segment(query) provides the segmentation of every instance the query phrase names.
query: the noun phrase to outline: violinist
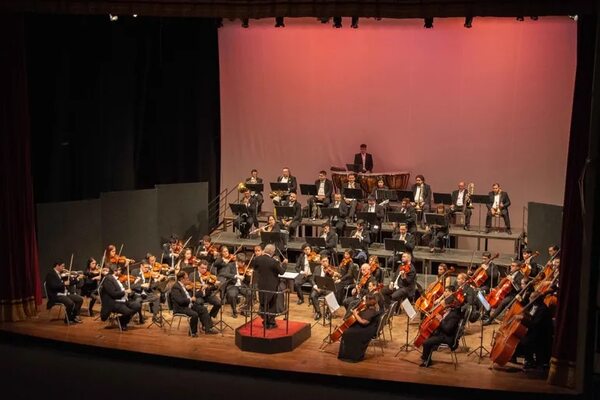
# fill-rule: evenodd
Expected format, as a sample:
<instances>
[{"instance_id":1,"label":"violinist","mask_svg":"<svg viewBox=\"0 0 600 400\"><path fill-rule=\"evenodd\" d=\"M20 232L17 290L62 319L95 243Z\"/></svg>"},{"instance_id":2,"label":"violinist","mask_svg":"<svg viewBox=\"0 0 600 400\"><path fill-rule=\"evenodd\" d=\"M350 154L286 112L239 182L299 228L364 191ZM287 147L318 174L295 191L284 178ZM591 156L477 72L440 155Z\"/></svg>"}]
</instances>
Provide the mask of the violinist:
<instances>
[{"instance_id":1,"label":"violinist","mask_svg":"<svg viewBox=\"0 0 600 400\"><path fill-rule=\"evenodd\" d=\"M151 311L153 315L152 320L157 323L159 320L160 303L161 297L158 291L158 286L159 272L153 272L152 264L146 261L141 264L140 270L133 274L136 278L131 286L133 292L137 293L141 298L141 303L148 303ZM140 324L144 321L141 309L140 307Z\"/></svg>"},{"instance_id":2,"label":"violinist","mask_svg":"<svg viewBox=\"0 0 600 400\"><path fill-rule=\"evenodd\" d=\"M136 286L136 280L140 280L138 275L130 274L128 272L124 267L117 267L114 271L114 275L117 280L122 286L126 288L127 297L128 299L126 303L128 307L136 311L139 315L138 324L143 325L145 322L142 311L142 303L143 299L141 293L135 290Z\"/></svg>"},{"instance_id":3,"label":"violinist","mask_svg":"<svg viewBox=\"0 0 600 400\"><path fill-rule=\"evenodd\" d=\"M122 315L119 318L121 329L125 331L128 329L127 326L133 315L140 310L142 304L138 301L129 301L128 295L132 290L126 289L114 275L114 270L106 264L102 269L103 278L99 290L101 301L101 320L105 322L113 311Z\"/></svg>"},{"instance_id":4,"label":"violinist","mask_svg":"<svg viewBox=\"0 0 600 400\"><path fill-rule=\"evenodd\" d=\"M67 271L65 271L65 265L63 261L59 260L54 262L52 270L50 270L46 276L45 281L47 296L47 309L49 309L55 304L59 303L65 305L65 323L83 323L79 317L80 309L83 302L83 298L76 294L71 294L68 292L68 288L71 284L70 277Z\"/></svg>"},{"instance_id":5,"label":"violinist","mask_svg":"<svg viewBox=\"0 0 600 400\"><path fill-rule=\"evenodd\" d=\"M358 279L359 271L358 265L352 261L351 250L347 250L344 254L344 259L343 261L347 260L346 253L349 253L350 262L344 262L340 263L339 272L339 277L334 279L336 293L335 293L338 304L342 304L344 299L346 296L347 289L355 285L356 280Z\"/></svg>"},{"instance_id":6,"label":"violinist","mask_svg":"<svg viewBox=\"0 0 600 400\"><path fill-rule=\"evenodd\" d=\"M319 307L319 303L318 298L327 294L327 291L319 288L315 281L314 277L319 276L323 277L329 274L327 272L334 272L330 265L328 257L322 257L319 265L316 266L312 275L309 276L309 280L312 286L310 297L313 306L314 312L314 319L319 320L322 316Z\"/></svg>"},{"instance_id":7,"label":"violinist","mask_svg":"<svg viewBox=\"0 0 600 400\"><path fill-rule=\"evenodd\" d=\"M348 296L343 302L346 312L343 318L346 319L351 315L351 311L357 306L366 295L370 293L375 295L380 309L383 310L385 305L384 299L377 289L378 285L377 281L373 278L370 278L367 282L367 284L357 290L357 287L352 289L351 296ZM369 274L370 268L368 264L363 264L360 269L361 278Z\"/></svg>"},{"instance_id":8,"label":"violinist","mask_svg":"<svg viewBox=\"0 0 600 400\"><path fill-rule=\"evenodd\" d=\"M240 254L236 256L235 270L233 271L234 275L232 280L226 289L225 293L226 301L231 305L233 318L237 318L238 295L243 295L246 301L246 307L248 307L251 301L251 295L250 284L252 271L246 263L246 258L244 254Z\"/></svg>"},{"instance_id":9,"label":"violinist","mask_svg":"<svg viewBox=\"0 0 600 400\"><path fill-rule=\"evenodd\" d=\"M187 247L180 253L180 258L175 267L175 271L176 275L179 271L185 271L189 273L193 272L198 261L193 256L191 248Z\"/></svg>"},{"instance_id":10,"label":"violinist","mask_svg":"<svg viewBox=\"0 0 600 400\"><path fill-rule=\"evenodd\" d=\"M235 273L235 266L236 256L231 254L227 246L222 246L219 255L213 264L210 272L218 276L218 285L221 287L234 277Z\"/></svg>"},{"instance_id":11,"label":"violinist","mask_svg":"<svg viewBox=\"0 0 600 400\"><path fill-rule=\"evenodd\" d=\"M387 306L393 301L402 301L408 297L413 297L416 289L416 270L412 262L412 254L408 252L404 252L401 257L401 263L392 277L389 286L382 289L382 294L385 300L386 306Z\"/></svg>"},{"instance_id":12,"label":"violinist","mask_svg":"<svg viewBox=\"0 0 600 400\"><path fill-rule=\"evenodd\" d=\"M366 307L363 311L352 310L352 313L356 319L356 323L351 326L342 334L338 357L341 361L356 362L363 360L370 341L375 336L380 315L382 311L379 307L375 295L371 294L367 294L365 300Z\"/></svg>"},{"instance_id":13,"label":"violinist","mask_svg":"<svg viewBox=\"0 0 600 400\"><path fill-rule=\"evenodd\" d=\"M190 333L191 337L198 337L198 322L200 321L203 327L203 331L207 334L214 334L219 333L213 327L212 321L206 308L201 304L197 302L197 298L195 296L191 296L186 288L186 282L189 282L188 275L185 271L181 271L176 274L177 281L172 287L169 294L174 313L182 313L190 316Z\"/></svg>"},{"instance_id":14,"label":"violinist","mask_svg":"<svg viewBox=\"0 0 600 400\"><path fill-rule=\"evenodd\" d=\"M421 358L422 362L419 367L429 367L432 363L431 356L432 352L438 348L440 344L446 344L453 347L460 322L462 318L461 306L453 294L455 291L455 286L449 286L445 289L443 298L446 306L444 309L441 321L439 326L423 343L423 352Z\"/></svg>"},{"instance_id":15,"label":"violinist","mask_svg":"<svg viewBox=\"0 0 600 400\"><path fill-rule=\"evenodd\" d=\"M240 199L240 204L245 207L245 211L237 216L233 223L235 228L239 230L241 238L247 238L249 234L251 227L256 223L257 219L257 207L256 200L251 196L250 191L247 189L243 191L243 196L241 200Z\"/></svg>"},{"instance_id":16,"label":"violinist","mask_svg":"<svg viewBox=\"0 0 600 400\"><path fill-rule=\"evenodd\" d=\"M335 228L335 230L338 236L339 237L343 236L345 225L346 227L346 218L348 211L348 207L345 201L342 200L342 196L339 192L333 195L333 201L330 205L330 208L334 208L338 209L339 215L331 218L331 223Z\"/></svg>"},{"instance_id":17,"label":"violinist","mask_svg":"<svg viewBox=\"0 0 600 400\"><path fill-rule=\"evenodd\" d=\"M164 255L163 259L166 263L170 265L174 265L176 261L180 256L180 254L183 250L183 244L174 233L170 237L168 242L163 244L163 255Z\"/></svg>"},{"instance_id":18,"label":"violinist","mask_svg":"<svg viewBox=\"0 0 600 400\"><path fill-rule=\"evenodd\" d=\"M218 289L217 291L216 283L218 278L214 275L208 272L208 264L207 260L200 260L196 270L190 275L189 280L201 283L201 289L196 291L195 296L199 304L211 304L212 306L209 314L211 318L216 318L221 307L221 300L217 295Z\"/></svg>"},{"instance_id":19,"label":"violinist","mask_svg":"<svg viewBox=\"0 0 600 400\"><path fill-rule=\"evenodd\" d=\"M380 269L378 256L374 255L373 255L369 257L368 264L371 269L373 272L371 273L371 277L377 281L378 283L382 283L384 278L383 277L383 271L381 268Z\"/></svg>"},{"instance_id":20,"label":"violinist","mask_svg":"<svg viewBox=\"0 0 600 400\"><path fill-rule=\"evenodd\" d=\"M492 310L488 318L484 319L483 322L484 326L486 325L490 325L501 312L510 304L517 294L520 288L520 284L521 280L524 276L521 269L521 264L517 261L513 261L511 264L510 271L506 278L508 281L510 286L506 295L498 305L497 307ZM502 280L496 287L496 289L500 289L499 286L502 285Z\"/></svg>"},{"instance_id":21,"label":"violinist","mask_svg":"<svg viewBox=\"0 0 600 400\"><path fill-rule=\"evenodd\" d=\"M218 255L218 247L212 243L212 238L208 235L204 235L202 238L199 251L197 254L199 259L203 259L207 261L209 265L213 263Z\"/></svg>"},{"instance_id":22,"label":"violinist","mask_svg":"<svg viewBox=\"0 0 600 400\"><path fill-rule=\"evenodd\" d=\"M105 264L107 264L113 268L115 268L120 265L125 266L129 265L131 263L135 262L135 260L126 257L118 254L115 246L111 244L106 248L105 253Z\"/></svg>"},{"instance_id":23,"label":"violinist","mask_svg":"<svg viewBox=\"0 0 600 400\"><path fill-rule=\"evenodd\" d=\"M297 304L300 305L304 303L304 299L302 289L302 285L307 282L308 282L311 275L312 274L310 266L312 250L311 246L306 243L301 246L301 253L297 260L295 270L298 274L294 280L294 289L298 297Z\"/></svg>"},{"instance_id":24,"label":"violinist","mask_svg":"<svg viewBox=\"0 0 600 400\"><path fill-rule=\"evenodd\" d=\"M88 309L89 317L93 316L93 308L96 302L99 298L98 291L98 286L101 279L101 271L97 264L96 260L93 258L88 258L87 265L84 274L85 277L81 289L81 296L90 298Z\"/></svg>"}]
</instances>

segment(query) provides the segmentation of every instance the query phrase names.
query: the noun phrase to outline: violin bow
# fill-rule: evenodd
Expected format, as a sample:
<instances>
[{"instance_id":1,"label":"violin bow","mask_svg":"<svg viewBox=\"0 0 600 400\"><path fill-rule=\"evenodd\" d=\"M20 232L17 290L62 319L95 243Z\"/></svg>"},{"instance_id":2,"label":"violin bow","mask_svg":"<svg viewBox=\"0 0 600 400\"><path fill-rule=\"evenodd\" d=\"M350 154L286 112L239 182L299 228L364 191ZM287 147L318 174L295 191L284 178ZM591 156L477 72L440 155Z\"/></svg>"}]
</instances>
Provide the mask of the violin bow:
<instances>
[{"instance_id":1,"label":"violin bow","mask_svg":"<svg viewBox=\"0 0 600 400\"><path fill-rule=\"evenodd\" d=\"M127 264L127 275L128 289L132 290L131 289L130 272L130 268L128 262Z\"/></svg>"},{"instance_id":2,"label":"violin bow","mask_svg":"<svg viewBox=\"0 0 600 400\"><path fill-rule=\"evenodd\" d=\"M73 259L74 257L74 253L71 253L70 261L69 266L69 276L70 278L70 274L72 270Z\"/></svg>"}]
</instances>

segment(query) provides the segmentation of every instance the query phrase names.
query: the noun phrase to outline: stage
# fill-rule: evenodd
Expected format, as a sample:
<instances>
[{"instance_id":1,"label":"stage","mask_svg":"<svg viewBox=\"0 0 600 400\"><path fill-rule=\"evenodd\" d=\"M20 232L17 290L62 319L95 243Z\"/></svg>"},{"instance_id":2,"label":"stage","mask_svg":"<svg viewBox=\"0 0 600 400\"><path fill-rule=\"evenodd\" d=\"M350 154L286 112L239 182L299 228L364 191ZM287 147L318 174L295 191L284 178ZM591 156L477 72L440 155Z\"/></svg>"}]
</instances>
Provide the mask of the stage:
<instances>
[{"instance_id":1,"label":"stage","mask_svg":"<svg viewBox=\"0 0 600 400\"><path fill-rule=\"evenodd\" d=\"M311 375L315 374L382 381L476 389L551 394L575 394L573 391L547 384L539 372L522 372L516 364L506 368L491 370L489 358L483 358L480 364L476 355L467 356L468 350L460 348L457 352L459 365L455 371L448 352L434 352L432 367L419 369L420 353L414 350L394 356L405 342L406 317L402 314L394 317L391 341L386 328L387 343L382 356L379 346L371 346L367 352L366 359L359 363L348 363L337 360L338 343L329 345L322 351L318 350L329 331L329 325L315 324L309 338L291 352L275 354L262 354L242 351L235 346L235 332L227 329L222 335L201 335L197 338L188 338L185 320L178 330L176 322L171 329L158 327L147 322L143 325L131 323L128 331L121 333L115 327L107 328L107 323L82 316L83 324L67 325L56 319L56 308L50 314L43 305L38 317L27 321L0 324L0 330L13 334L31 336L51 341L63 342L62 348L68 348L74 351L81 345L186 360L286 372L292 372ZM290 320L314 324L311 309L305 304L297 306L293 295L290 301ZM479 346L480 324L476 323L467 327L465 338L469 351ZM228 308L224 312L224 320L235 329L245 324L245 318L233 319ZM492 332L498 325L485 326L483 344L489 349ZM414 338L418 325L415 319L409 326L409 339ZM338 317L333 319L333 326L342 320ZM279 317L278 324L286 323Z\"/></svg>"}]
</instances>

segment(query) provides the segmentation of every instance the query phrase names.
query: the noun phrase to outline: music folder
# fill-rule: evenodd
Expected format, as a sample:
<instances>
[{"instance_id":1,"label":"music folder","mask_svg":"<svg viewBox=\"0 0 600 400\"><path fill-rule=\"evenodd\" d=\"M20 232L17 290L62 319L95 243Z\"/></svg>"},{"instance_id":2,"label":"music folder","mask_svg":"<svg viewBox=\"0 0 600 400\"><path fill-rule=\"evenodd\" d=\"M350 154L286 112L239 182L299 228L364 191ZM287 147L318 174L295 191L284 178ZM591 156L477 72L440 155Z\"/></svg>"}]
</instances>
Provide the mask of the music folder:
<instances>
[{"instance_id":1,"label":"music folder","mask_svg":"<svg viewBox=\"0 0 600 400\"><path fill-rule=\"evenodd\" d=\"M489 195L478 195L474 194L470 196L470 199L473 204L487 204L487 203L489 200Z\"/></svg>"},{"instance_id":2,"label":"music folder","mask_svg":"<svg viewBox=\"0 0 600 400\"><path fill-rule=\"evenodd\" d=\"M402 253L407 251L407 249L404 241L387 238L385 238L384 241L384 246L385 250L397 252L395 253Z\"/></svg>"},{"instance_id":3,"label":"music folder","mask_svg":"<svg viewBox=\"0 0 600 400\"><path fill-rule=\"evenodd\" d=\"M322 206L321 211L323 218L338 217L339 217L340 213L338 212L340 211L339 208L331 207L323 207Z\"/></svg>"},{"instance_id":4,"label":"music folder","mask_svg":"<svg viewBox=\"0 0 600 400\"><path fill-rule=\"evenodd\" d=\"M411 202L413 199L413 195L412 191L408 190L398 190L397 193L398 198L400 201L404 198L408 198Z\"/></svg>"},{"instance_id":5,"label":"music folder","mask_svg":"<svg viewBox=\"0 0 600 400\"><path fill-rule=\"evenodd\" d=\"M357 218L357 219L361 219L366 222L372 225L377 224L379 223L376 212L358 212L357 214L356 212Z\"/></svg>"},{"instance_id":6,"label":"music folder","mask_svg":"<svg viewBox=\"0 0 600 400\"><path fill-rule=\"evenodd\" d=\"M360 240L358 238L350 237L342 237L341 236L340 241L342 248L346 249L350 248L351 249L357 249L362 247L361 244Z\"/></svg>"},{"instance_id":7,"label":"music folder","mask_svg":"<svg viewBox=\"0 0 600 400\"><path fill-rule=\"evenodd\" d=\"M407 214L398 212L388 212L387 216L389 221L392 222L402 223L406 223L407 219Z\"/></svg>"},{"instance_id":8,"label":"music folder","mask_svg":"<svg viewBox=\"0 0 600 400\"><path fill-rule=\"evenodd\" d=\"M326 243L325 238L321 237L305 237L306 242L312 247L319 247L324 248L326 247Z\"/></svg>"},{"instance_id":9,"label":"music folder","mask_svg":"<svg viewBox=\"0 0 600 400\"><path fill-rule=\"evenodd\" d=\"M441 214L431 213L425 213L425 223L429 225L443 226L447 226L447 223L446 216Z\"/></svg>"},{"instance_id":10,"label":"music folder","mask_svg":"<svg viewBox=\"0 0 600 400\"><path fill-rule=\"evenodd\" d=\"M281 232L267 232L261 231L260 234L261 240L263 243L270 244L275 244L283 241L283 236L285 235Z\"/></svg>"},{"instance_id":11,"label":"music folder","mask_svg":"<svg viewBox=\"0 0 600 400\"><path fill-rule=\"evenodd\" d=\"M358 164L346 164L346 167L348 171L357 173L360 172L362 165Z\"/></svg>"},{"instance_id":12,"label":"music folder","mask_svg":"<svg viewBox=\"0 0 600 400\"><path fill-rule=\"evenodd\" d=\"M439 204L451 205L452 203L451 194L449 193L435 193L434 191L433 196L434 203Z\"/></svg>"}]
</instances>

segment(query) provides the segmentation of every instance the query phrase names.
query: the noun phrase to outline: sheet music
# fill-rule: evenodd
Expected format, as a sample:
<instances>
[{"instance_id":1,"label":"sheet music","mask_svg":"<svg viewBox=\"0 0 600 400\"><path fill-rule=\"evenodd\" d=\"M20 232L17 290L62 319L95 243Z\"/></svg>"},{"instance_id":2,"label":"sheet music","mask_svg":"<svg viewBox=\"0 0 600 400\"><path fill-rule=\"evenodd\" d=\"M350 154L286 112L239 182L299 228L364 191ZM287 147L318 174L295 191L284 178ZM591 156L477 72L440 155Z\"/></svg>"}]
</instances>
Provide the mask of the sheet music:
<instances>
[{"instance_id":1,"label":"sheet music","mask_svg":"<svg viewBox=\"0 0 600 400\"><path fill-rule=\"evenodd\" d=\"M405 311L410 320L412 320L416 314L416 312L414 308L408 299L404 299L401 304L402 309Z\"/></svg>"},{"instance_id":2,"label":"sheet music","mask_svg":"<svg viewBox=\"0 0 600 400\"><path fill-rule=\"evenodd\" d=\"M330 292L325 296L325 300L331 312L332 313L333 313L338 309L340 308L334 293Z\"/></svg>"},{"instance_id":3,"label":"sheet music","mask_svg":"<svg viewBox=\"0 0 600 400\"><path fill-rule=\"evenodd\" d=\"M298 275L298 273L294 272L285 272L284 274L280 274L279 277L279 278L286 279L295 279Z\"/></svg>"}]
</instances>

